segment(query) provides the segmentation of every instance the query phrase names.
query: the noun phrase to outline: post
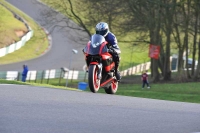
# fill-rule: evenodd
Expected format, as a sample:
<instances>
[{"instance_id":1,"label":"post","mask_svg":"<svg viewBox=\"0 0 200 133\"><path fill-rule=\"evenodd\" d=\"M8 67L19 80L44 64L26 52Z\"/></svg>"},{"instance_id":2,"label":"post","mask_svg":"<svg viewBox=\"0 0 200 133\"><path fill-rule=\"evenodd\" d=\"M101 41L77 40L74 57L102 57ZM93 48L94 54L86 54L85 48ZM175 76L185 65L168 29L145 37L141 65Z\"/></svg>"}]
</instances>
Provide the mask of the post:
<instances>
[{"instance_id":1,"label":"post","mask_svg":"<svg viewBox=\"0 0 200 133\"><path fill-rule=\"evenodd\" d=\"M67 88L69 75L71 63L72 56L70 56L69 68L67 74L66 82L66 86Z\"/></svg>"},{"instance_id":2,"label":"post","mask_svg":"<svg viewBox=\"0 0 200 133\"><path fill-rule=\"evenodd\" d=\"M69 65L68 72L66 80L66 88L68 84L69 73L71 65L72 56L71 54L70 59ZM72 53L75 54L79 53L78 52L77 50L73 49L72 48Z\"/></svg>"},{"instance_id":3,"label":"post","mask_svg":"<svg viewBox=\"0 0 200 133\"><path fill-rule=\"evenodd\" d=\"M59 80L59 87L60 85L62 73L63 70L61 69Z\"/></svg>"},{"instance_id":4,"label":"post","mask_svg":"<svg viewBox=\"0 0 200 133\"><path fill-rule=\"evenodd\" d=\"M49 69L48 77L47 82L48 85L49 83L50 76L51 70L52 69Z\"/></svg>"},{"instance_id":5,"label":"post","mask_svg":"<svg viewBox=\"0 0 200 133\"><path fill-rule=\"evenodd\" d=\"M20 74L22 73L18 72L17 81L20 81Z\"/></svg>"},{"instance_id":6,"label":"post","mask_svg":"<svg viewBox=\"0 0 200 133\"><path fill-rule=\"evenodd\" d=\"M37 73L39 72L36 71L35 84L37 81Z\"/></svg>"},{"instance_id":7,"label":"post","mask_svg":"<svg viewBox=\"0 0 200 133\"><path fill-rule=\"evenodd\" d=\"M85 72L84 81L85 83L86 79L86 76L87 72Z\"/></svg>"},{"instance_id":8,"label":"post","mask_svg":"<svg viewBox=\"0 0 200 133\"><path fill-rule=\"evenodd\" d=\"M30 82L31 77L31 73L30 71L29 78L29 84Z\"/></svg>"},{"instance_id":9,"label":"post","mask_svg":"<svg viewBox=\"0 0 200 133\"><path fill-rule=\"evenodd\" d=\"M44 71L44 69L42 72L41 83L42 84L43 83Z\"/></svg>"},{"instance_id":10,"label":"post","mask_svg":"<svg viewBox=\"0 0 200 133\"><path fill-rule=\"evenodd\" d=\"M73 79L74 73L74 67L73 69L71 81L71 84Z\"/></svg>"}]
</instances>

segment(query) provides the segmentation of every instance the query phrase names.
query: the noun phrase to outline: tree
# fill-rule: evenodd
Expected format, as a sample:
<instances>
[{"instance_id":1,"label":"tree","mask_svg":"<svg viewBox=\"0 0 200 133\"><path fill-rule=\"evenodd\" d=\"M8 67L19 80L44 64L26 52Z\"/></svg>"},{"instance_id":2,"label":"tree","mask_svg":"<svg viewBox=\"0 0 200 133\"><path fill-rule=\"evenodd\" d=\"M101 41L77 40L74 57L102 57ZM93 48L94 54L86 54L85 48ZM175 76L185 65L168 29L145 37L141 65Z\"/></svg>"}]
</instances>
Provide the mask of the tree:
<instances>
[{"instance_id":1,"label":"tree","mask_svg":"<svg viewBox=\"0 0 200 133\"><path fill-rule=\"evenodd\" d=\"M160 33L161 27L160 5L158 0L154 1L138 0L130 0L126 1L128 7L131 13L130 13L133 24L143 28L140 29L143 30L148 30L150 40L150 44L159 45L161 45L161 37ZM160 75L158 70L159 64L159 60L155 59L151 59L151 67L152 77L154 82L159 81ZM134 23L134 21L136 22L138 23Z\"/></svg>"},{"instance_id":2,"label":"tree","mask_svg":"<svg viewBox=\"0 0 200 133\"><path fill-rule=\"evenodd\" d=\"M73 2L70 0L59 0L55 1L46 1L51 8L57 9L57 11L48 8L44 11L40 13L43 17L42 25L45 26L49 27L50 31L50 33L54 30L56 29L61 30L66 30L71 36L70 38L74 41L81 44L84 42L86 43L89 39L92 33L91 34L90 27L94 24L89 23L85 20L80 17L80 13L87 12L86 7L79 7L82 5L80 1L73 1ZM78 40L76 39L73 40L74 37L75 36L80 38Z\"/></svg>"},{"instance_id":3,"label":"tree","mask_svg":"<svg viewBox=\"0 0 200 133\"><path fill-rule=\"evenodd\" d=\"M165 59L164 63L163 74L164 80L170 80L171 78L171 70L170 61L170 57L171 51L170 53L171 45L171 37L173 29L172 27L173 23L174 15L176 8L176 0L168 1L170 0L163 0L161 3L162 8L161 11L163 21L163 25L162 29L165 34L166 38L166 43L165 43L166 45L165 56L164 60Z\"/></svg>"},{"instance_id":4,"label":"tree","mask_svg":"<svg viewBox=\"0 0 200 133\"><path fill-rule=\"evenodd\" d=\"M199 29L198 27L199 21L200 3L198 0L194 0L193 9L194 9L193 13L194 11L194 23L191 24L195 26L192 27L194 27L192 31L194 32L193 37L193 47L192 60L193 58L192 63L192 73L191 71L192 77L193 75L195 79L197 79L197 75L195 75L195 67L196 61L195 63L196 57L195 59L197 50L196 48L197 44L197 38ZM196 71L196 73L199 73L199 71Z\"/></svg>"}]
</instances>

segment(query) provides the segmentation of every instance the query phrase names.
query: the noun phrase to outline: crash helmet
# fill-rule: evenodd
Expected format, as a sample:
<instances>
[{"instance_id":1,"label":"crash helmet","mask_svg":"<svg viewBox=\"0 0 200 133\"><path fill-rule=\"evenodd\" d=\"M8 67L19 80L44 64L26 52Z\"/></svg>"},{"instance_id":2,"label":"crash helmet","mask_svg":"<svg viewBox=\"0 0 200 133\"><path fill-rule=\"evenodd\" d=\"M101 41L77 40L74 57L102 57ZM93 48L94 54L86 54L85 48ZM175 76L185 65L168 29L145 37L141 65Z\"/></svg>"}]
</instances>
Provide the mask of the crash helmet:
<instances>
[{"instance_id":1,"label":"crash helmet","mask_svg":"<svg viewBox=\"0 0 200 133\"><path fill-rule=\"evenodd\" d=\"M109 32L109 28L107 23L103 22L99 22L96 26L96 34L99 34L105 37L108 33Z\"/></svg>"}]
</instances>

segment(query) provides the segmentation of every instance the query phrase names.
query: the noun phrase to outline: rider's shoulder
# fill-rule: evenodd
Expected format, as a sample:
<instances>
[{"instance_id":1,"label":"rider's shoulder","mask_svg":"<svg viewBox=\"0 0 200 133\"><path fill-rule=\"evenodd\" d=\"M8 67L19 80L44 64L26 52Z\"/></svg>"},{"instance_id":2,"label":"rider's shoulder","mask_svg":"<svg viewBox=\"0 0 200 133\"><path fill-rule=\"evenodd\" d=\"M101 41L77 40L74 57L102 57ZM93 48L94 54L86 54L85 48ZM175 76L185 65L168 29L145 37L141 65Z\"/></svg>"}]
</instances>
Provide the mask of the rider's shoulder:
<instances>
[{"instance_id":1,"label":"rider's shoulder","mask_svg":"<svg viewBox=\"0 0 200 133\"><path fill-rule=\"evenodd\" d=\"M106 37L106 39L111 40L116 40L116 36L111 32L109 32Z\"/></svg>"},{"instance_id":2,"label":"rider's shoulder","mask_svg":"<svg viewBox=\"0 0 200 133\"><path fill-rule=\"evenodd\" d=\"M107 36L114 37L115 37L114 33L110 32L109 31Z\"/></svg>"}]
</instances>

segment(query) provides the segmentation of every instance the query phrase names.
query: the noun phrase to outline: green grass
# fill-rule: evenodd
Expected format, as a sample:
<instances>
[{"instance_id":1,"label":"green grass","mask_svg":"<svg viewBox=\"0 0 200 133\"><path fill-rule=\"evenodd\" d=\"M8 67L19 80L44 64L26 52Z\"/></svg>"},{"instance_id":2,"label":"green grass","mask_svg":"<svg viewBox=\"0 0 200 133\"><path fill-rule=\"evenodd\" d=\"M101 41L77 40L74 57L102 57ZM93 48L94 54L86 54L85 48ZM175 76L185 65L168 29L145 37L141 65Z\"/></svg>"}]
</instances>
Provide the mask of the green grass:
<instances>
[{"instance_id":1,"label":"green grass","mask_svg":"<svg viewBox=\"0 0 200 133\"><path fill-rule=\"evenodd\" d=\"M9 84L24 85L29 85L34 86L45 87L58 89L71 90L77 90L79 89L68 87L63 86L59 86L48 84L43 83L45 84L43 84L31 82L25 82L8 80L0 79L0 84Z\"/></svg>"},{"instance_id":2,"label":"green grass","mask_svg":"<svg viewBox=\"0 0 200 133\"><path fill-rule=\"evenodd\" d=\"M0 64L7 64L11 63L18 62L35 58L40 56L47 48L49 44L48 40L45 33L38 24L34 22L34 20L29 17L22 12L5 1L4 0L0 0L0 2L7 6L11 9L18 14L27 21L28 25L33 29L34 33L33 37L27 42L25 46L24 46L20 49L3 57L0 58ZM10 15L3 16L5 17L4 21L9 24L11 28L9 34L5 33L1 36L10 36L10 35L13 30L14 29L19 26L19 24L13 23L9 23L10 20L12 22ZM0 13L1 17L3 13L1 11ZM1 24L1 28L2 27L5 25ZM6 10L7 14L9 14L11 13L8 13ZM9 29L8 27L7 29Z\"/></svg>"},{"instance_id":3,"label":"green grass","mask_svg":"<svg viewBox=\"0 0 200 133\"><path fill-rule=\"evenodd\" d=\"M167 100L177 101L190 102L195 102L200 103L200 87L196 87L200 85L200 83L178 83L176 84L153 84L150 90L141 90L141 85L135 85L122 87L120 88L124 91L121 92L119 89L119 94L123 93L127 91L128 91L128 93L132 91L133 88L136 93L132 94L132 96L136 96L149 98ZM128 95L127 93L126 95Z\"/></svg>"},{"instance_id":4,"label":"green grass","mask_svg":"<svg viewBox=\"0 0 200 133\"><path fill-rule=\"evenodd\" d=\"M127 84L120 84L117 92L116 95L121 95L126 96L137 97L154 99L167 100L172 101L187 102L196 103L200 103L200 87L200 83L179 83L177 84L153 84L150 89L142 89L142 88L141 84L131 84L133 85ZM99 92L101 93L105 93L103 89L100 89ZM86 89L89 91L89 88Z\"/></svg>"},{"instance_id":5,"label":"green grass","mask_svg":"<svg viewBox=\"0 0 200 133\"><path fill-rule=\"evenodd\" d=\"M16 30L27 31L26 26L20 21L14 18L12 13L6 9L6 8L1 5L0 6L0 15L1 13L0 22L0 48L2 48L11 44L15 41L21 40L20 39L16 34L15 32Z\"/></svg>"},{"instance_id":6,"label":"green grass","mask_svg":"<svg viewBox=\"0 0 200 133\"><path fill-rule=\"evenodd\" d=\"M174 101L185 102L196 103L200 103L200 83L198 82L193 82L189 83L185 83L167 84L151 84L151 89L146 89L148 88L142 89L142 88L141 84L125 84L119 83L119 86L116 94L114 95L120 95L124 96L137 97L155 99L165 100ZM79 81L74 81L68 80L68 87L66 87L66 80L62 79L59 85L59 79L55 79L46 80L46 79L42 81L43 85L42 83L41 85L41 80L33 81L22 82L18 81L14 81L0 80L0 84L4 83L11 84L18 84L38 86L53 88L63 89L78 90L78 85ZM99 88L101 89L97 92L106 94L103 88ZM86 91L90 92L90 90L88 86L86 90Z\"/></svg>"}]
</instances>

